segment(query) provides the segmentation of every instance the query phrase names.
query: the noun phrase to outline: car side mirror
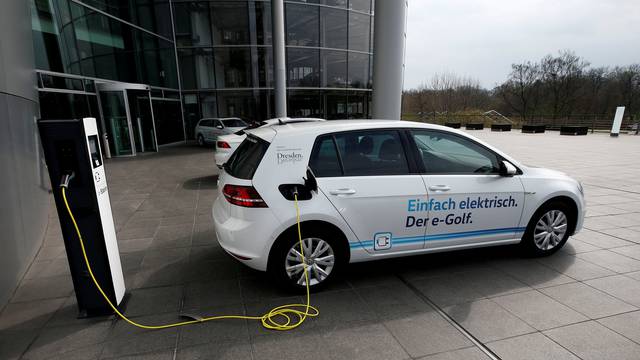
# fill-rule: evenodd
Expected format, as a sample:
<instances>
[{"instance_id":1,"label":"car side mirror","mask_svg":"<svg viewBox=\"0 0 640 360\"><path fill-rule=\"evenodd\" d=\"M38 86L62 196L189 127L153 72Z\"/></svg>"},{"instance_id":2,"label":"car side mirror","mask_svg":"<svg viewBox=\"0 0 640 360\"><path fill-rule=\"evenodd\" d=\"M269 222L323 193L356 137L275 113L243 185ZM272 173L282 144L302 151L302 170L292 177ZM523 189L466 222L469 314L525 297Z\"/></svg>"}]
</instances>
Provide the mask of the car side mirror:
<instances>
[{"instance_id":1,"label":"car side mirror","mask_svg":"<svg viewBox=\"0 0 640 360\"><path fill-rule=\"evenodd\" d=\"M223 126L221 125L216 125L215 127L218 129L223 129Z\"/></svg>"},{"instance_id":2,"label":"car side mirror","mask_svg":"<svg viewBox=\"0 0 640 360\"><path fill-rule=\"evenodd\" d=\"M508 161L504 160L502 160L500 164L500 175L509 177L513 176L517 174L517 168L512 164Z\"/></svg>"}]
</instances>

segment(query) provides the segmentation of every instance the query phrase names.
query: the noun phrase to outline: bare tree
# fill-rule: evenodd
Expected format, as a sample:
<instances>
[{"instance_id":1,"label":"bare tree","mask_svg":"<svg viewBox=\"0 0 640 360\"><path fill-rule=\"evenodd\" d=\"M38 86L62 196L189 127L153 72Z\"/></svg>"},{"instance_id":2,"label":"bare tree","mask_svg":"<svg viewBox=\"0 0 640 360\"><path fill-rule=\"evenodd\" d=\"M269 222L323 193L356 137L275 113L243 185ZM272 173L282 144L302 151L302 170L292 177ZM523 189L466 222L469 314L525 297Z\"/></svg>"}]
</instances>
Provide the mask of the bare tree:
<instances>
[{"instance_id":1,"label":"bare tree","mask_svg":"<svg viewBox=\"0 0 640 360\"><path fill-rule=\"evenodd\" d=\"M431 80L431 85L430 89L434 92L435 108L439 111L453 111L453 97L455 90L460 85L460 80L454 73L436 73Z\"/></svg>"},{"instance_id":2,"label":"bare tree","mask_svg":"<svg viewBox=\"0 0 640 360\"><path fill-rule=\"evenodd\" d=\"M596 114L603 114L606 110L608 106L608 96L603 96L602 92L607 84L610 71L607 67L598 67L587 70L584 75L582 100L581 109L585 112Z\"/></svg>"},{"instance_id":3,"label":"bare tree","mask_svg":"<svg viewBox=\"0 0 640 360\"><path fill-rule=\"evenodd\" d=\"M591 114L603 116L613 115L616 106L623 105L627 108L626 116L640 117L640 64L616 67L612 69L605 67L590 68L588 62L574 53L566 50L559 52L558 56L548 55L537 62L529 61L512 65L508 79L500 85L489 91L482 87L477 80L450 73L436 74L417 89L405 92L404 109L408 112L420 112L424 114L440 112L473 112L477 110L498 109L502 112L519 116L526 121L534 115L550 115L554 119L580 114Z\"/></svg>"},{"instance_id":4,"label":"bare tree","mask_svg":"<svg viewBox=\"0 0 640 360\"><path fill-rule=\"evenodd\" d=\"M620 100L621 104L626 107L626 112L632 116L638 112L637 106L640 105L640 64L634 64L624 67L616 67L613 72L616 86Z\"/></svg>"},{"instance_id":5,"label":"bare tree","mask_svg":"<svg viewBox=\"0 0 640 360\"><path fill-rule=\"evenodd\" d=\"M509 78L503 85L499 86L497 92L511 109L521 116L525 122L528 115L533 109L537 103L540 83L540 69L539 65L530 62L526 62L521 64L513 64Z\"/></svg>"},{"instance_id":6,"label":"bare tree","mask_svg":"<svg viewBox=\"0 0 640 360\"><path fill-rule=\"evenodd\" d=\"M584 69L588 67L589 63L568 50L560 51L559 56L555 57L551 55L545 56L541 61L540 66L542 74L542 78L549 96L552 114L554 119L561 115L570 115L573 111L573 105L576 100L576 96L580 87L580 82Z\"/></svg>"}]
</instances>

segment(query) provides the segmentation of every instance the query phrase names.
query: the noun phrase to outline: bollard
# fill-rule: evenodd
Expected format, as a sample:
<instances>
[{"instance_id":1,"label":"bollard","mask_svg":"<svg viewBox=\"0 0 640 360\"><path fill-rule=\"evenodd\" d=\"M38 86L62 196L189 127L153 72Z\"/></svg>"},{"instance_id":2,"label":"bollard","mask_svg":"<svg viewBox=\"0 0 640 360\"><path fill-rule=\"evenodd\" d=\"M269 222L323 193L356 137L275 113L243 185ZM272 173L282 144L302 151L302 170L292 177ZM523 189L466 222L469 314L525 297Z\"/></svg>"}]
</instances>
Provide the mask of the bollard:
<instances>
[{"instance_id":1,"label":"bollard","mask_svg":"<svg viewBox=\"0 0 640 360\"><path fill-rule=\"evenodd\" d=\"M615 137L619 136L620 129L625 109L625 107L623 106L619 106L616 110L613 123L610 134L611 137Z\"/></svg>"}]
</instances>

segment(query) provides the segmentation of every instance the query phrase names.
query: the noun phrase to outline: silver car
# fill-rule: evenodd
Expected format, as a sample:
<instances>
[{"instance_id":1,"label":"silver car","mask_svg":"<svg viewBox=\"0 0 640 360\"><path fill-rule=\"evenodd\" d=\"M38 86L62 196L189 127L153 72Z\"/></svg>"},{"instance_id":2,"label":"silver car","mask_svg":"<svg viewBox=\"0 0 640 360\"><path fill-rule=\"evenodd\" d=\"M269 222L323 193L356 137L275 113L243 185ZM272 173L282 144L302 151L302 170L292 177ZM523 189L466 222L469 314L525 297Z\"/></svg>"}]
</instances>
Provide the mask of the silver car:
<instances>
[{"instance_id":1,"label":"silver car","mask_svg":"<svg viewBox=\"0 0 640 360\"><path fill-rule=\"evenodd\" d=\"M280 118L275 118L253 123L253 124L245 129L232 134L221 136L216 141L215 163L217 167L221 169L223 165L246 137L245 130L249 130L261 127L290 124L304 122L321 122L326 120L318 118L295 118L284 117Z\"/></svg>"},{"instance_id":2,"label":"silver car","mask_svg":"<svg viewBox=\"0 0 640 360\"><path fill-rule=\"evenodd\" d=\"M249 126L246 122L239 118L202 118L195 127L195 131L194 133L197 140L198 144L202 146L208 143L214 143L218 136L232 134Z\"/></svg>"}]
</instances>

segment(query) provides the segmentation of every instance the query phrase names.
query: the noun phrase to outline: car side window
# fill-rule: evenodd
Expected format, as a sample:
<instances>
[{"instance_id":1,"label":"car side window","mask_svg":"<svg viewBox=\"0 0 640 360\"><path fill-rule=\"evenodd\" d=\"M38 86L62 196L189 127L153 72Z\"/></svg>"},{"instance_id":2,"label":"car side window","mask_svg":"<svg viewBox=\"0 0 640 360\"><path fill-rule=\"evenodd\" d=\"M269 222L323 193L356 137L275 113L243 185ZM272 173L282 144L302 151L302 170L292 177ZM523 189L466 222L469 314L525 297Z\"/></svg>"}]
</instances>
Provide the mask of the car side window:
<instances>
[{"instance_id":1,"label":"car side window","mask_svg":"<svg viewBox=\"0 0 640 360\"><path fill-rule=\"evenodd\" d=\"M209 126L217 127L222 126L222 122L219 120L214 120L212 125Z\"/></svg>"},{"instance_id":2,"label":"car side window","mask_svg":"<svg viewBox=\"0 0 640 360\"><path fill-rule=\"evenodd\" d=\"M499 162L496 154L473 141L457 135L439 131L419 130L410 130L411 135L414 140L419 152L419 159L421 156L427 174L495 174L499 173Z\"/></svg>"},{"instance_id":3,"label":"car side window","mask_svg":"<svg viewBox=\"0 0 640 360\"><path fill-rule=\"evenodd\" d=\"M309 164L316 177L356 176L397 175L409 174L409 168L404 148L397 130L365 130L321 136L317 139Z\"/></svg>"},{"instance_id":4,"label":"car side window","mask_svg":"<svg viewBox=\"0 0 640 360\"><path fill-rule=\"evenodd\" d=\"M336 177L342 175L342 170L334 141L333 136L324 136L319 138L313 151L309 165L314 173L316 177Z\"/></svg>"},{"instance_id":5,"label":"car side window","mask_svg":"<svg viewBox=\"0 0 640 360\"><path fill-rule=\"evenodd\" d=\"M364 130L335 134L335 140L341 158L343 170L345 176L359 176L390 175L409 174L409 168L402 142L398 131L394 130Z\"/></svg>"}]
</instances>

